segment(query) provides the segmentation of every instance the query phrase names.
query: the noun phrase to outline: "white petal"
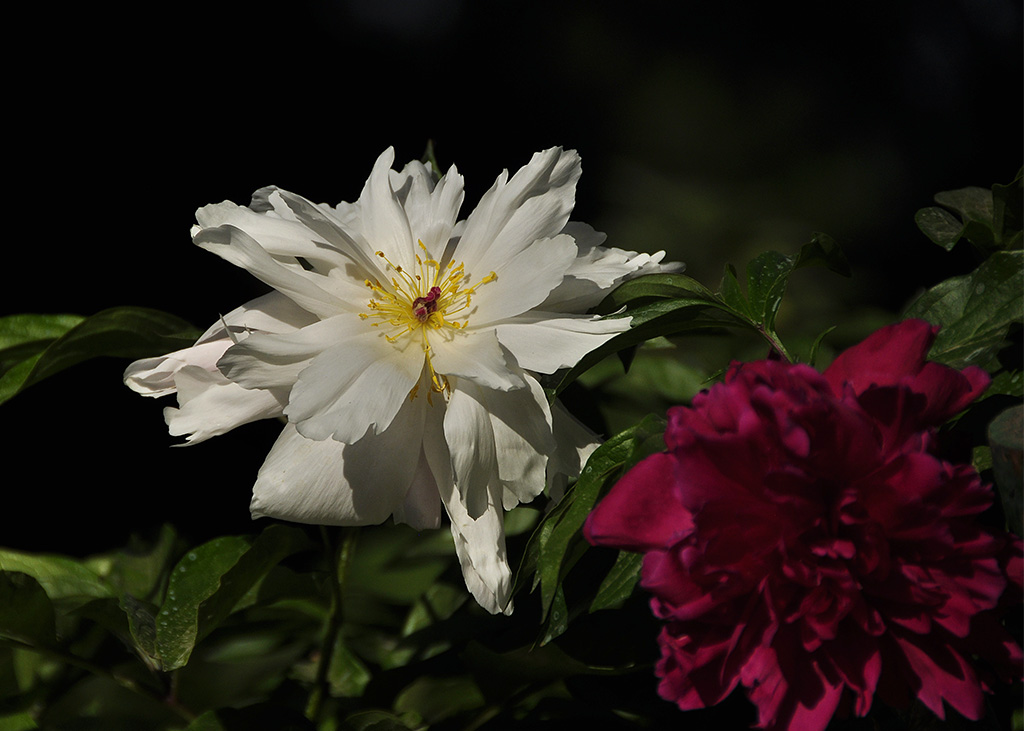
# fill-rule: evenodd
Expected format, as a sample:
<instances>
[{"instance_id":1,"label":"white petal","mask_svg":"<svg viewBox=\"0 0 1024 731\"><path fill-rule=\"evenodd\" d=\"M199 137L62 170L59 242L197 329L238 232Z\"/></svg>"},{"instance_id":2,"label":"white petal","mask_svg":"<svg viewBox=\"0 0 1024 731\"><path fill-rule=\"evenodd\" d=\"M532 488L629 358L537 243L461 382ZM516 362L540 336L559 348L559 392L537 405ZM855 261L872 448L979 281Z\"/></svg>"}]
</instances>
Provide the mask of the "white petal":
<instances>
[{"instance_id":1,"label":"white petal","mask_svg":"<svg viewBox=\"0 0 1024 731\"><path fill-rule=\"evenodd\" d=\"M331 438L350 444L356 442L369 432L379 434L387 428L419 379L424 367L424 352L412 338L405 338L404 349L387 341L380 331L367 327L365 332L349 337L315 357L299 375L290 397L285 413L305 437L315 439Z\"/></svg>"},{"instance_id":2,"label":"white petal","mask_svg":"<svg viewBox=\"0 0 1024 731\"><path fill-rule=\"evenodd\" d=\"M199 230L192 239L199 246L250 272L254 276L291 299L302 308L322 318L329 317L347 309L359 309L355 303L346 303L319 286L313 279L324 281L326 277L284 266L269 254L247 233L231 226Z\"/></svg>"},{"instance_id":3,"label":"white petal","mask_svg":"<svg viewBox=\"0 0 1024 731\"><path fill-rule=\"evenodd\" d=\"M467 272L500 271L504 264L527 246L539 239L553 237L562 230L574 205L575 187L580 174L579 156L573 151L563 151L558 147L538 153L506 183L507 172L503 172L467 219L455 256L457 260L465 263Z\"/></svg>"},{"instance_id":4,"label":"white petal","mask_svg":"<svg viewBox=\"0 0 1024 731\"><path fill-rule=\"evenodd\" d=\"M217 367L231 380L248 389L291 387L297 380L299 375L317 356L330 348L355 336L365 334L369 328L361 319L351 315L340 315L316 322L293 332L281 334L254 334L230 348L218 362Z\"/></svg>"},{"instance_id":5,"label":"white petal","mask_svg":"<svg viewBox=\"0 0 1024 731\"><path fill-rule=\"evenodd\" d=\"M230 337L237 341L244 339L251 333L255 332L281 334L291 332L316 322L317 318L277 291L272 291L267 294L250 301L225 315L213 325L198 339L197 343Z\"/></svg>"},{"instance_id":6,"label":"white petal","mask_svg":"<svg viewBox=\"0 0 1024 731\"><path fill-rule=\"evenodd\" d=\"M420 463L423 408L411 402L394 421L389 429L379 435L368 437L357 444L348 445L332 440L313 440L303 437L292 424L287 424L259 472L253 491L251 510L253 517L272 517L296 522L332 525L363 525L380 523L401 507Z\"/></svg>"},{"instance_id":7,"label":"white petal","mask_svg":"<svg viewBox=\"0 0 1024 731\"><path fill-rule=\"evenodd\" d=\"M345 264L348 260L339 251L318 241L314 232L296 220L286 220L277 215L269 215L226 201L221 203L208 205L197 211L196 218L203 230L227 225L243 231L257 241L262 249L276 259L302 257L322 272ZM262 189L256 193L265 197L271 194L274 189Z\"/></svg>"},{"instance_id":8,"label":"white petal","mask_svg":"<svg viewBox=\"0 0 1024 731\"><path fill-rule=\"evenodd\" d=\"M367 277L380 278L385 275L382 261L373 254L375 250L363 237L359 230L354 230L349 226L355 222L362 226L361 210L358 205L345 207L348 211L360 210L359 215L350 219L332 212L331 210L314 204L302 197L283 190L277 193L299 221L322 238L328 244L342 253L354 262L355 270L349 274L352 279L359 281Z\"/></svg>"},{"instance_id":9,"label":"white petal","mask_svg":"<svg viewBox=\"0 0 1024 731\"><path fill-rule=\"evenodd\" d=\"M433 368L441 374L463 378L485 387L500 390L507 390L524 387L525 383L514 360L499 342L493 330L456 331L451 340L436 335L429 338Z\"/></svg>"},{"instance_id":10,"label":"white petal","mask_svg":"<svg viewBox=\"0 0 1024 731\"><path fill-rule=\"evenodd\" d=\"M435 417L428 414L428 421L424 433L424 452L437 484L440 496L450 519L453 538L467 588L481 606L491 613L511 614L513 608L511 601L512 576L507 562L503 518L500 502L501 487L497 480L488 486L487 509L476 519L470 518L453 484L450 459L441 429L431 426L429 419Z\"/></svg>"},{"instance_id":11,"label":"white petal","mask_svg":"<svg viewBox=\"0 0 1024 731\"><path fill-rule=\"evenodd\" d=\"M442 504L440 500L437 486L433 475L426 460L426 456L421 451L419 463L404 501L394 512L395 522L407 524L417 530L434 529L440 526Z\"/></svg>"},{"instance_id":12,"label":"white petal","mask_svg":"<svg viewBox=\"0 0 1024 731\"><path fill-rule=\"evenodd\" d=\"M203 343L162 356L138 360L130 364L124 372L124 383L133 390L148 397L157 397L173 393L177 390L176 377L179 371L187 366L194 366L209 371L216 371L216 362L233 343L228 337Z\"/></svg>"},{"instance_id":13,"label":"white petal","mask_svg":"<svg viewBox=\"0 0 1024 731\"><path fill-rule=\"evenodd\" d=\"M686 267L680 262L661 263L666 253L661 251L651 255L598 245L605 239L605 235L595 231L588 225L576 222L569 222L562 233L573 236L578 245L579 255L568 270L564 281L552 291L539 309L551 311L582 313L597 305L616 286L629 279L648 274L679 272Z\"/></svg>"},{"instance_id":14,"label":"white petal","mask_svg":"<svg viewBox=\"0 0 1024 731\"><path fill-rule=\"evenodd\" d=\"M408 219L390 183L390 168L394 158L394 148L388 148L377 159L359 198L363 235L374 248L383 252L394 265L403 267L407 271L415 271L415 256L417 248L411 234Z\"/></svg>"},{"instance_id":15,"label":"white petal","mask_svg":"<svg viewBox=\"0 0 1024 731\"><path fill-rule=\"evenodd\" d=\"M431 256L438 260L442 258L447 244L452 234L464 196L463 181L455 166L451 167L445 176L435 183L433 174L421 163L416 162L408 164L402 172L392 174L393 186L407 215L413 239L422 242Z\"/></svg>"},{"instance_id":16,"label":"white petal","mask_svg":"<svg viewBox=\"0 0 1024 731\"><path fill-rule=\"evenodd\" d=\"M552 416L543 389L534 378L526 376L528 388L507 392L488 391L483 396L490 419L496 452L499 479L503 487L503 507L508 511L520 503L529 502L543 490L547 482L546 475L548 455L554 451L555 441L552 431Z\"/></svg>"},{"instance_id":17,"label":"white petal","mask_svg":"<svg viewBox=\"0 0 1024 731\"><path fill-rule=\"evenodd\" d=\"M571 236L561 235L554 238L537 240L522 249L519 253L496 270L497 278L493 281L481 285L472 299L473 308L468 316L470 326L478 327L520 314L540 304L558 284L562 282L566 272L576 258L577 248ZM486 270L478 270L473 273L478 281L490 273Z\"/></svg>"},{"instance_id":18,"label":"white petal","mask_svg":"<svg viewBox=\"0 0 1024 731\"><path fill-rule=\"evenodd\" d=\"M499 480L494 436L490 416L484 404L484 390L472 383L460 382L453 391L444 416L444 435L450 455L455 488L470 517L477 518L487 509L488 500L487 493L488 485Z\"/></svg>"},{"instance_id":19,"label":"white petal","mask_svg":"<svg viewBox=\"0 0 1024 731\"><path fill-rule=\"evenodd\" d=\"M577 478L587 460L600 444L598 437L572 415L557 399L551 407L553 431L557 446L548 463L548 474L551 500L559 500L563 494L569 478Z\"/></svg>"},{"instance_id":20,"label":"white petal","mask_svg":"<svg viewBox=\"0 0 1024 731\"><path fill-rule=\"evenodd\" d=\"M588 353L606 342L616 335L629 329L630 317L603 319L594 316L560 316L556 313L534 311L495 326L495 331L499 340L514 356L522 368L539 373L553 373L557 370L574 366Z\"/></svg>"},{"instance_id":21,"label":"white petal","mask_svg":"<svg viewBox=\"0 0 1024 731\"><path fill-rule=\"evenodd\" d=\"M227 432L238 426L258 420L282 415L287 396L283 391L247 390L230 381L218 372L212 372L196 366L185 366L178 371L175 378L178 395L179 409L168 407L163 411L171 436L187 435L187 443L195 444Z\"/></svg>"}]
</instances>

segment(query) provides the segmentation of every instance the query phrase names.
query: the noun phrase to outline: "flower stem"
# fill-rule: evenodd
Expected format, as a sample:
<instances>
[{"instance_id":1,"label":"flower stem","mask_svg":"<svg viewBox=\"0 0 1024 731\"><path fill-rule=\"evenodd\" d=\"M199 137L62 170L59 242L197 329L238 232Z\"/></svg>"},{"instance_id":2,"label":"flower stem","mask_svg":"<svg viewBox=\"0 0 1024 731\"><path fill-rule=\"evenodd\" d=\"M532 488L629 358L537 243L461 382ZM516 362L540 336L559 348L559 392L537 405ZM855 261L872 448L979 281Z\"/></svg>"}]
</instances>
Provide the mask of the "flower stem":
<instances>
[{"instance_id":1,"label":"flower stem","mask_svg":"<svg viewBox=\"0 0 1024 731\"><path fill-rule=\"evenodd\" d=\"M340 542L335 546L327 526L319 526L330 568L328 585L329 597L329 608L313 685L310 691L305 714L307 718L315 723L320 714L325 696L328 692L329 686L328 674L333 656L338 634L343 624L343 612L342 589L349 564L355 549L358 529L343 529Z\"/></svg>"}]
</instances>

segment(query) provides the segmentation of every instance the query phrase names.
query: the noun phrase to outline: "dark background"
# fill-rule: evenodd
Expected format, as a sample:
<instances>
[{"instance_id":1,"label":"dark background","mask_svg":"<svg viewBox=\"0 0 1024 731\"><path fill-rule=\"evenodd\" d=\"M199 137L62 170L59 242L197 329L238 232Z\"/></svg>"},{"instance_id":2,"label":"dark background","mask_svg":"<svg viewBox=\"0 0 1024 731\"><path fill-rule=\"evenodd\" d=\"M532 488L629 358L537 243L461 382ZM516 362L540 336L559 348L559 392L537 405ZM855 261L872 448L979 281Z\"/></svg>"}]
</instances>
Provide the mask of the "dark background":
<instances>
[{"instance_id":1,"label":"dark background","mask_svg":"<svg viewBox=\"0 0 1024 731\"><path fill-rule=\"evenodd\" d=\"M554 145L577 148L585 161L575 217L609 233L609 244L639 250L668 249L700 282L716 287L726 260L740 264L767 247L793 253L818 230L842 243L855 269L852 280L810 274L795 291L783 326L816 332L838 321L888 322L918 289L971 266L967 252L944 253L916 231L912 214L940 190L1010 182L1022 162L1021 3L1000 0L836 2L792 10L755 2L472 2L468 0L304 0L298 1L34 6L26 21L9 24L6 56L8 112L5 255L0 266L0 312L94 312L124 304L172 311L201 327L264 290L250 275L191 245L188 234L196 207L226 199L243 204L258 187L273 183L318 201L354 200L378 153L394 144L399 163L421 156L429 138L443 167L455 162L467 179L466 215L503 166L515 171L535 151ZM250 425L190 449L170 449L158 401L141 398L120 385L123 362L104 358L63 373L0 406L4 466L0 545L85 554L122 545L130 535L171 520L194 539L250 530L248 489L278 428L273 422Z\"/></svg>"}]
</instances>

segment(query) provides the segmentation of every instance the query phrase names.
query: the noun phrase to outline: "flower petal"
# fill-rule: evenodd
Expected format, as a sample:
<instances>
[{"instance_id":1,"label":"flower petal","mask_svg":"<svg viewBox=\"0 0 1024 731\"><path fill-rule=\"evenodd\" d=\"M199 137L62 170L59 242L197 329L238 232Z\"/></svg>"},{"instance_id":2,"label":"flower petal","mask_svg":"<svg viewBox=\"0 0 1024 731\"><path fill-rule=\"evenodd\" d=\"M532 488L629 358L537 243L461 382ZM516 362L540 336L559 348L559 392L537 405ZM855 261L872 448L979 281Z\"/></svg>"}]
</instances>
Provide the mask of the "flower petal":
<instances>
[{"instance_id":1,"label":"flower petal","mask_svg":"<svg viewBox=\"0 0 1024 731\"><path fill-rule=\"evenodd\" d=\"M401 172L391 172L392 186L408 218L410 231L414 240L422 242L431 256L440 261L457 222L458 213L464 198L463 178L453 164L443 177L435 183L435 174L418 161L407 164Z\"/></svg>"},{"instance_id":2,"label":"flower petal","mask_svg":"<svg viewBox=\"0 0 1024 731\"><path fill-rule=\"evenodd\" d=\"M198 230L193 237L193 242L199 246L250 272L255 277L288 297L305 310L324 318L329 317L347 309L358 309L355 303L346 303L319 286L313 279L324 280L328 278L298 269L287 268L265 251L253 237L241 230L232 226L222 226L215 228Z\"/></svg>"},{"instance_id":3,"label":"flower petal","mask_svg":"<svg viewBox=\"0 0 1024 731\"><path fill-rule=\"evenodd\" d=\"M575 187L580 174L580 160L575 151L564 151L558 147L534 154L529 163L507 181L507 171L502 173L467 219L455 257L465 264L467 273L498 271L521 250L539 239L553 237L562 230L574 205Z\"/></svg>"},{"instance_id":4,"label":"flower petal","mask_svg":"<svg viewBox=\"0 0 1024 731\"><path fill-rule=\"evenodd\" d=\"M592 453L600 444L599 438L571 414L560 401L556 401L551 405L552 430L556 443L556 447L549 457L548 470L549 494L552 500L560 500L567 486L569 478L578 476Z\"/></svg>"},{"instance_id":5,"label":"flower petal","mask_svg":"<svg viewBox=\"0 0 1024 731\"><path fill-rule=\"evenodd\" d=\"M424 356L418 344L408 339L403 349L387 341L383 334L367 326L364 332L345 338L318 355L299 373L285 413L303 435L312 439L332 438L352 445L368 433L379 434L387 428L419 379L424 367Z\"/></svg>"},{"instance_id":6,"label":"flower petal","mask_svg":"<svg viewBox=\"0 0 1024 731\"><path fill-rule=\"evenodd\" d=\"M391 186L390 169L394 159L394 149L389 147L377 159L359 198L363 234L376 250L382 251L393 264L403 267L407 271L415 271L415 256L417 247L410 231L409 223L404 209Z\"/></svg>"},{"instance_id":7,"label":"flower petal","mask_svg":"<svg viewBox=\"0 0 1024 731\"><path fill-rule=\"evenodd\" d=\"M488 485L498 481L498 467L493 430L490 417L486 407L484 390L472 383L459 383L453 391L444 416L443 430L451 461L452 475L455 489L470 518L478 518L486 511L488 503Z\"/></svg>"},{"instance_id":8,"label":"flower petal","mask_svg":"<svg viewBox=\"0 0 1024 731\"><path fill-rule=\"evenodd\" d=\"M686 266L678 262L662 263L665 255L664 251L648 254L601 246L606 237L588 225L578 222L569 222L562 231L575 239L579 251L577 258L567 272L563 281L553 290L542 304L541 309L566 313L583 313L600 303L610 289L628 279L654 273L682 272Z\"/></svg>"},{"instance_id":9,"label":"flower petal","mask_svg":"<svg viewBox=\"0 0 1024 731\"><path fill-rule=\"evenodd\" d=\"M477 519L470 517L455 486L452 474L452 461L440 423L441 411L431 409L424 430L424 452L437 484L440 496L451 521L451 531L467 588L481 606L489 612L511 614L513 608L511 600L512 577L507 561L503 517L500 505L501 486L496 477L485 487L486 507Z\"/></svg>"},{"instance_id":10,"label":"flower petal","mask_svg":"<svg viewBox=\"0 0 1024 731\"><path fill-rule=\"evenodd\" d=\"M421 451L419 463L404 501L394 512L395 522L407 524L417 530L434 529L440 526L442 504L439 498L438 488L425 456Z\"/></svg>"},{"instance_id":11,"label":"flower petal","mask_svg":"<svg viewBox=\"0 0 1024 731\"><path fill-rule=\"evenodd\" d=\"M434 337L430 339L431 356L434 369L441 374L462 378L487 388L506 391L521 388L526 385L516 361L499 342L494 332L490 330L458 331L450 341L442 337Z\"/></svg>"},{"instance_id":12,"label":"flower petal","mask_svg":"<svg viewBox=\"0 0 1024 731\"><path fill-rule=\"evenodd\" d=\"M356 444L343 444L333 440L312 440L302 436L294 424L286 425L260 470L254 487L251 508L253 517L271 517L303 523L331 525L363 525L380 523L401 507L420 466L420 446L424 409L418 404L407 402L388 429L378 435L370 435Z\"/></svg>"},{"instance_id":13,"label":"flower petal","mask_svg":"<svg viewBox=\"0 0 1024 731\"><path fill-rule=\"evenodd\" d=\"M579 316L565 317L555 313L533 310L494 327L499 341L514 355L521 368L540 373L554 373L557 369L573 367L588 353L602 345L616 335L629 329L631 317L604 319L594 316Z\"/></svg>"},{"instance_id":14,"label":"flower petal","mask_svg":"<svg viewBox=\"0 0 1024 731\"><path fill-rule=\"evenodd\" d=\"M279 390L247 390L232 382L216 371L210 371L197 366L187 365L175 374L175 384L177 388L179 409L168 407L163 412L171 436L187 435L187 444L195 444L227 432L245 423L281 415L287 400L286 392Z\"/></svg>"},{"instance_id":15,"label":"flower petal","mask_svg":"<svg viewBox=\"0 0 1024 731\"><path fill-rule=\"evenodd\" d=\"M479 327L521 314L540 304L563 279L565 272L574 260L576 253L575 244L571 237L562 235L549 239L540 239L526 246L517 254L497 267L465 269L478 280L494 271L497 275L496 279L482 286L472 300L474 306L468 314L469 326Z\"/></svg>"},{"instance_id":16,"label":"flower petal","mask_svg":"<svg viewBox=\"0 0 1024 731\"><path fill-rule=\"evenodd\" d=\"M507 392L487 391L484 395L493 433L499 478L503 487L503 508L510 510L520 503L528 503L544 490L546 483L547 455L553 451L555 444L552 428L552 417L543 389L535 379L526 375L527 388Z\"/></svg>"},{"instance_id":17,"label":"flower petal","mask_svg":"<svg viewBox=\"0 0 1024 731\"><path fill-rule=\"evenodd\" d=\"M583 532L588 541L596 545L612 545L626 550L641 551L665 548L681 539L694 527L692 515L677 498L673 485L677 482L677 462L674 456L666 453L657 453L641 461L621 478L598 504L587 518Z\"/></svg>"},{"instance_id":18,"label":"flower petal","mask_svg":"<svg viewBox=\"0 0 1024 731\"><path fill-rule=\"evenodd\" d=\"M217 363L217 367L231 380L248 389L279 387L290 387L295 384L300 374L315 357L339 343L360 335L365 335L369 329L363 321L350 315L341 315L322 320L293 332L282 334L254 334L229 349Z\"/></svg>"}]
</instances>

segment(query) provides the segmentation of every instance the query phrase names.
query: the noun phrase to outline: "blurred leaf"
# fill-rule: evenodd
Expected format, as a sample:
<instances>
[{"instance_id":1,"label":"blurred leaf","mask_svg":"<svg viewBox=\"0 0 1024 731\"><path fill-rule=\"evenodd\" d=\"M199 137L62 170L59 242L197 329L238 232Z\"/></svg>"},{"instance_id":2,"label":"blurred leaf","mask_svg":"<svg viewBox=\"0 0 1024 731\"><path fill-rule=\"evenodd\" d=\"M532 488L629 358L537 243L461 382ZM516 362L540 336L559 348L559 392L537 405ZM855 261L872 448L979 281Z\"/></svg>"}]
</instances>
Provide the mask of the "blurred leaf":
<instances>
[{"instance_id":1,"label":"blurred leaf","mask_svg":"<svg viewBox=\"0 0 1024 731\"><path fill-rule=\"evenodd\" d=\"M643 554L624 551L620 551L613 566L599 588L588 610L592 612L604 609L618 608L631 595L636 584L639 579L643 558Z\"/></svg>"},{"instance_id":2,"label":"blurred leaf","mask_svg":"<svg viewBox=\"0 0 1024 731\"><path fill-rule=\"evenodd\" d=\"M403 605L411 604L429 588L447 568L454 553L454 547L449 531L431 531L419 533L403 525L391 525L369 530L362 530L358 547L349 566L344 588L346 606L351 606L349 594L361 594ZM353 616L347 607L346 617Z\"/></svg>"},{"instance_id":3,"label":"blurred leaf","mask_svg":"<svg viewBox=\"0 0 1024 731\"><path fill-rule=\"evenodd\" d=\"M299 713L284 707L278 703L260 703L238 709L232 708L223 708L204 712L187 726L186 731L315 731L316 727Z\"/></svg>"},{"instance_id":4,"label":"blurred leaf","mask_svg":"<svg viewBox=\"0 0 1024 731\"><path fill-rule=\"evenodd\" d=\"M409 731L418 725L414 723L407 724L402 718L407 718L389 712L378 710L365 710L349 715L345 720L345 728L354 731Z\"/></svg>"},{"instance_id":5,"label":"blurred leaf","mask_svg":"<svg viewBox=\"0 0 1024 731\"><path fill-rule=\"evenodd\" d=\"M971 364L985 366L1003 346L1010 324L1022 322L1021 293L1024 288L1024 253L1018 251L995 252L970 274L947 279L923 293L907 310L906 317L917 317L942 327L929 354L930 359L960 369Z\"/></svg>"},{"instance_id":6,"label":"blurred leaf","mask_svg":"<svg viewBox=\"0 0 1024 731\"><path fill-rule=\"evenodd\" d=\"M467 676L455 677L437 677L425 676L419 678L401 691L394 703L394 709L400 713L415 713L430 725L464 712L484 705L485 699L473 679Z\"/></svg>"},{"instance_id":7,"label":"blurred leaf","mask_svg":"<svg viewBox=\"0 0 1024 731\"><path fill-rule=\"evenodd\" d=\"M244 537L221 537L208 542L188 552L177 564L171 574L166 597L157 616L156 637L156 652L164 670L172 670L186 665L196 644L220 624L254 585L286 556L307 546L307 539L302 531L293 527L274 524L268 527L252 543Z\"/></svg>"},{"instance_id":8,"label":"blurred leaf","mask_svg":"<svg viewBox=\"0 0 1024 731\"><path fill-rule=\"evenodd\" d=\"M113 592L101 577L81 563L67 557L45 554L36 554L0 549L0 570L21 572L32 576L42 587L52 601L61 601L74 605L96 598L112 597Z\"/></svg>"},{"instance_id":9,"label":"blurred leaf","mask_svg":"<svg viewBox=\"0 0 1024 731\"><path fill-rule=\"evenodd\" d=\"M335 697L356 697L361 696L372 677L371 673L364 663L345 645L343 636L340 632L336 638L328 674L331 691L331 695Z\"/></svg>"},{"instance_id":10,"label":"blurred leaf","mask_svg":"<svg viewBox=\"0 0 1024 731\"><path fill-rule=\"evenodd\" d=\"M36 647L47 647L55 644L55 614L49 598L43 588L36 579L24 573L12 571L0 571L0 636L11 638Z\"/></svg>"},{"instance_id":11,"label":"blurred leaf","mask_svg":"<svg viewBox=\"0 0 1024 731\"><path fill-rule=\"evenodd\" d=\"M161 527L158 537L152 545L147 545L134 535L127 546L116 553L113 557L106 577L108 582L120 592L130 594L135 597L155 599L155 595L169 570L171 559L177 547L177 534L172 526L166 524Z\"/></svg>"},{"instance_id":12,"label":"blurred leaf","mask_svg":"<svg viewBox=\"0 0 1024 731\"><path fill-rule=\"evenodd\" d=\"M0 713L0 731L27 731L38 728L36 723L30 712L24 711L11 714L4 713Z\"/></svg>"},{"instance_id":13,"label":"blurred leaf","mask_svg":"<svg viewBox=\"0 0 1024 731\"><path fill-rule=\"evenodd\" d=\"M155 310L133 307L121 307L103 311L87 318L70 315L16 315L0 319L0 403L44 379L81 362L99 356L138 358L152 356L190 346L199 334L190 324L175 316Z\"/></svg>"}]
</instances>

